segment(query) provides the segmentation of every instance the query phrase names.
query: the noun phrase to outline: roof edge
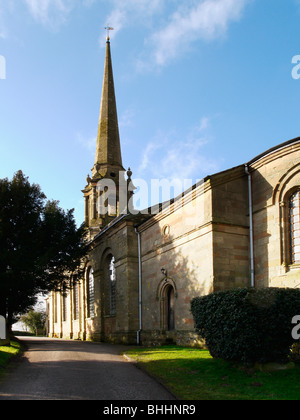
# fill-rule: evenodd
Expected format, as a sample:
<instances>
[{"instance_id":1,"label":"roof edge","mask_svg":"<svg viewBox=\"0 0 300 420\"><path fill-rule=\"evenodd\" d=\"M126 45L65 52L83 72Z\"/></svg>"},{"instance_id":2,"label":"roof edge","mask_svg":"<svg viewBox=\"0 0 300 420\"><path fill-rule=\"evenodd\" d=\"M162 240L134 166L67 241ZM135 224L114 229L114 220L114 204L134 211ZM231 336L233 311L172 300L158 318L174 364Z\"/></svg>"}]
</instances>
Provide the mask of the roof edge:
<instances>
[{"instance_id":1,"label":"roof edge","mask_svg":"<svg viewBox=\"0 0 300 420\"><path fill-rule=\"evenodd\" d=\"M300 137L298 137L282 143L278 145L271 148L257 156L245 164L249 166L252 165L270 154L274 152L282 149L293 144L299 143L300 141Z\"/></svg>"}]
</instances>

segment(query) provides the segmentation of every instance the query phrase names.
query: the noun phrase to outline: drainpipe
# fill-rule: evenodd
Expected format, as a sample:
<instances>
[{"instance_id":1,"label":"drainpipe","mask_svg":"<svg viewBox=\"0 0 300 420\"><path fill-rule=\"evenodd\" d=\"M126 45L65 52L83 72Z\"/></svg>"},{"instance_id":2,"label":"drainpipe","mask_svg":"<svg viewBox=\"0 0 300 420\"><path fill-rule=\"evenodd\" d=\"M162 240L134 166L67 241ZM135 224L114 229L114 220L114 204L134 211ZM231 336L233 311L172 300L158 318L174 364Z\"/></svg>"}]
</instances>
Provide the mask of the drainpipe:
<instances>
[{"instance_id":1,"label":"drainpipe","mask_svg":"<svg viewBox=\"0 0 300 420\"><path fill-rule=\"evenodd\" d=\"M248 177L248 183L249 205L249 216L250 238L250 250L251 272L251 287L255 287L255 275L254 256L254 239L253 218L253 212L252 191L252 182L251 173L249 172L249 168L248 164L245 164L245 171Z\"/></svg>"},{"instance_id":2,"label":"drainpipe","mask_svg":"<svg viewBox=\"0 0 300 420\"><path fill-rule=\"evenodd\" d=\"M136 232L138 239L138 251L139 271L139 329L137 332L137 345L140 345L140 336L142 329L142 271L141 252L141 235L139 231L138 233L138 229L136 226L135 231Z\"/></svg>"}]
</instances>

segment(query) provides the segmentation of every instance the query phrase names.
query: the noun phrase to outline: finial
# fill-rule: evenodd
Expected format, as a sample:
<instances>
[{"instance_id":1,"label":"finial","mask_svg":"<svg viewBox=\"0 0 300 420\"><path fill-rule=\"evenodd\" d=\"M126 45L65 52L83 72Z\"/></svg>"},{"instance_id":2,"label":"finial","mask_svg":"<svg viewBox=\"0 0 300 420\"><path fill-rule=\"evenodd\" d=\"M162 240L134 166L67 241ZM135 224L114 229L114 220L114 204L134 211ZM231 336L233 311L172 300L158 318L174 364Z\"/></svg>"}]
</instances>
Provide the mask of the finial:
<instances>
[{"instance_id":1,"label":"finial","mask_svg":"<svg viewBox=\"0 0 300 420\"><path fill-rule=\"evenodd\" d=\"M133 173L132 174L131 168L128 168L127 174L129 182L130 180L131 182L131 177Z\"/></svg>"},{"instance_id":2,"label":"finial","mask_svg":"<svg viewBox=\"0 0 300 420\"><path fill-rule=\"evenodd\" d=\"M108 25L108 26L104 28L107 30L107 41L110 41L110 31L112 31L115 29L113 28Z\"/></svg>"}]
</instances>

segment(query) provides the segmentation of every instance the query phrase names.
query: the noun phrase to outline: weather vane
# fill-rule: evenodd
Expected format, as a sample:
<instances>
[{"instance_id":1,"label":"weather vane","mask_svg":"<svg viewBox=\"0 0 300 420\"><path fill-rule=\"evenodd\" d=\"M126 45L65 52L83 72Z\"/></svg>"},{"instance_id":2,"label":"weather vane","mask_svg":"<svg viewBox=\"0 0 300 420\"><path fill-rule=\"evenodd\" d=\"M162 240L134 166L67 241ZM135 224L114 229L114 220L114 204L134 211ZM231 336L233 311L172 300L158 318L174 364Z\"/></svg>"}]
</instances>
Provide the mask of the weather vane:
<instances>
[{"instance_id":1,"label":"weather vane","mask_svg":"<svg viewBox=\"0 0 300 420\"><path fill-rule=\"evenodd\" d=\"M110 40L110 31L112 31L115 29L109 26L108 26L104 28L106 29L104 30L107 30L107 40Z\"/></svg>"}]
</instances>

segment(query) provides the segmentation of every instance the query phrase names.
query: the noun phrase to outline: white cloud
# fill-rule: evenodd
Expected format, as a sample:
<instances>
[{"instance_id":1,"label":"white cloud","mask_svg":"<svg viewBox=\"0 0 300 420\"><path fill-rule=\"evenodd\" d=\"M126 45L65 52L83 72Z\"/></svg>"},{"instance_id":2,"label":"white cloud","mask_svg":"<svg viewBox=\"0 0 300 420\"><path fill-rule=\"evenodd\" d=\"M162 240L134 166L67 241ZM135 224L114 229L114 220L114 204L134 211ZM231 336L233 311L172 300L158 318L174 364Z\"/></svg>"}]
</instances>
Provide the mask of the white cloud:
<instances>
[{"instance_id":1,"label":"white cloud","mask_svg":"<svg viewBox=\"0 0 300 420\"><path fill-rule=\"evenodd\" d=\"M0 17L0 39L4 39L7 38L7 33L5 27L4 29L4 25L1 21L1 15Z\"/></svg>"},{"instance_id":2,"label":"white cloud","mask_svg":"<svg viewBox=\"0 0 300 420\"><path fill-rule=\"evenodd\" d=\"M162 67L185 52L194 41L201 40L211 40L226 34L229 24L240 19L247 4L254 0L187 0L183 2L179 0L112 0L112 10L106 19L106 23L116 28L111 37L115 37L118 32L125 28L136 27L137 29L142 26L144 31L148 30L149 35L145 37L143 56L136 60L138 70L152 69L157 66ZM101 46L106 45L102 35L100 39Z\"/></svg>"},{"instance_id":3,"label":"white cloud","mask_svg":"<svg viewBox=\"0 0 300 420\"><path fill-rule=\"evenodd\" d=\"M154 15L163 10L164 0L113 0L113 9L110 15L111 19L112 17L117 16L119 23L122 27L130 24L134 25L139 25L142 21L144 25L148 20L148 18Z\"/></svg>"},{"instance_id":4,"label":"white cloud","mask_svg":"<svg viewBox=\"0 0 300 420\"><path fill-rule=\"evenodd\" d=\"M130 127L134 126L135 113L133 109L126 109L121 115L119 118L119 127L121 128Z\"/></svg>"},{"instance_id":5,"label":"white cloud","mask_svg":"<svg viewBox=\"0 0 300 420\"><path fill-rule=\"evenodd\" d=\"M153 48L152 57L155 65L162 66L166 65L169 61L177 57L185 51L185 48L190 46L190 44L198 40L211 40L223 36L226 32L230 23L240 19L246 5L252 0L205 0L201 1L189 1L183 6L181 6L170 16L169 21L164 28L156 32L148 39L147 44Z\"/></svg>"},{"instance_id":6,"label":"white cloud","mask_svg":"<svg viewBox=\"0 0 300 420\"><path fill-rule=\"evenodd\" d=\"M114 38L119 31L126 27L137 27L141 25L144 26L151 26L152 17L161 13L163 9L166 0L112 0L113 7L111 12L106 18L105 24L108 24L114 27L114 31L111 35L111 38ZM101 35L100 43L103 47L105 45L105 41Z\"/></svg>"},{"instance_id":7,"label":"white cloud","mask_svg":"<svg viewBox=\"0 0 300 420\"><path fill-rule=\"evenodd\" d=\"M163 145L166 141L166 136L164 136L158 135L159 138L152 141L147 145L145 151L144 151L141 164L139 168L139 173L141 173L145 170L150 166L151 166L151 162L153 163L155 162L154 155L155 151L163 149ZM160 138L163 138L163 142L160 141Z\"/></svg>"},{"instance_id":8,"label":"white cloud","mask_svg":"<svg viewBox=\"0 0 300 420\"><path fill-rule=\"evenodd\" d=\"M96 136L84 137L81 133L77 133L76 138L77 142L87 150L90 154L94 155L96 150L97 138Z\"/></svg>"},{"instance_id":9,"label":"white cloud","mask_svg":"<svg viewBox=\"0 0 300 420\"><path fill-rule=\"evenodd\" d=\"M6 2L4 1L6 0L0 0L0 39L4 39L8 37L7 31L5 15L6 10L10 8L11 4Z\"/></svg>"},{"instance_id":10,"label":"white cloud","mask_svg":"<svg viewBox=\"0 0 300 420\"><path fill-rule=\"evenodd\" d=\"M168 133L159 132L147 145L142 156L140 165L136 172L134 171L133 183L137 188L134 198L134 202L135 208L142 209L161 202L167 201L177 196L208 175L219 171L222 159L215 156L214 158L208 157L205 151L204 146L210 143L212 138L209 132L211 122L209 118L203 117L198 124L191 128L190 132L185 135L185 140L181 132L176 128Z\"/></svg>"},{"instance_id":11,"label":"white cloud","mask_svg":"<svg viewBox=\"0 0 300 420\"><path fill-rule=\"evenodd\" d=\"M65 22L69 14L73 8L75 4L75 0L24 0L30 12L36 21L42 24L50 27L55 28Z\"/></svg>"},{"instance_id":12,"label":"white cloud","mask_svg":"<svg viewBox=\"0 0 300 420\"><path fill-rule=\"evenodd\" d=\"M210 173L218 172L219 166L219 160L208 158L202 148L211 140L208 130L210 123L209 118L203 117L198 125L193 127L183 141L178 130L175 130L167 134L159 132L156 137L149 142L143 154L137 176L142 177L147 173L153 178L166 179L173 181L177 179L191 179L196 180L202 178Z\"/></svg>"}]
</instances>

